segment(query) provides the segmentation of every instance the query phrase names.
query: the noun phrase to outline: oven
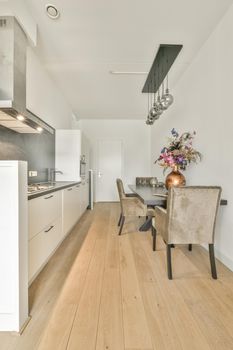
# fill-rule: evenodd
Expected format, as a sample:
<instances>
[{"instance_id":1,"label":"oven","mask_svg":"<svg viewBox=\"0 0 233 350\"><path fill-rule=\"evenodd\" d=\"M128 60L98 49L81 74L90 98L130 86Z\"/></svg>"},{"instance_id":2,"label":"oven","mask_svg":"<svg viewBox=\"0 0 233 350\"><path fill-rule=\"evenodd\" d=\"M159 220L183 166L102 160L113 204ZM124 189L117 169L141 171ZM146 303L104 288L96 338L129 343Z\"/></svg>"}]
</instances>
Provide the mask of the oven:
<instances>
[{"instance_id":1,"label":"oven","mask_svg":"<svg viewBox=\"0 0 233 350\"><path fill-rule=\"evenodd\" d=\"M86 162L84 154L82 157L81 155L80 164L80 176L81 178L85 178L86 176Z\"/></svg>"}]
</instances>

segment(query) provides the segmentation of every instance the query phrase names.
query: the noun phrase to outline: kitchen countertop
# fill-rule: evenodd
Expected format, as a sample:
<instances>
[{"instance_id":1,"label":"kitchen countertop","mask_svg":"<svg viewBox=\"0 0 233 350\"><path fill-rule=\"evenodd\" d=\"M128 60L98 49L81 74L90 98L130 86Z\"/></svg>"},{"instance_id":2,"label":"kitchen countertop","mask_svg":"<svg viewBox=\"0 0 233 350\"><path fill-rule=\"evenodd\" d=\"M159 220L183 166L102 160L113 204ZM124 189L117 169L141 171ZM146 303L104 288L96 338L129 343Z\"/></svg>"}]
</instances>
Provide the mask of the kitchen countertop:
<instances>
[{"instance_id":1,"label":"kitchen countertop","mask_svg":"<svg viewBox=\"0 0 233 350\"><path fill-rule=\"evenodd\" d=\"M47 194L51 193L67 188L80 184L81 184L81 181L73 182L59 182L59 181L55 183L54 187L39 191L30 193L28 195L28 200L30 200Z\"/></svg>"}]
</instances>

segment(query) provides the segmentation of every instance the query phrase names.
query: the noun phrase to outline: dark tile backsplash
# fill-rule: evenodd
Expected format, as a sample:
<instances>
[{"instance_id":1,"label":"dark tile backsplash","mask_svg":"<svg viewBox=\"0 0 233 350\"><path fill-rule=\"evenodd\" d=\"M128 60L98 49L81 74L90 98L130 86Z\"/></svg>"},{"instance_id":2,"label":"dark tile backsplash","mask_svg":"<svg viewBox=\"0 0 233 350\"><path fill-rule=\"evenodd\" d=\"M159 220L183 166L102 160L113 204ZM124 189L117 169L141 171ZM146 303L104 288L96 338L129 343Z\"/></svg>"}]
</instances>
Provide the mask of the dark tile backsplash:
<instances>
[{"instance_id":1,"label":"dark tile backsplash","mask_svg":"<svg viewBox=\"0 0 233 350\"><path fill-rule=\"evenodd\" d=\"M33 183L47 181L47 168L55 168L55 136L45 132L41 134L21 134L0 126L0 160L24 160L28 161L28 171L35 170L39 173L37 177L31 177L28 179L29 183Z\"/></svg>"}]
</instances>

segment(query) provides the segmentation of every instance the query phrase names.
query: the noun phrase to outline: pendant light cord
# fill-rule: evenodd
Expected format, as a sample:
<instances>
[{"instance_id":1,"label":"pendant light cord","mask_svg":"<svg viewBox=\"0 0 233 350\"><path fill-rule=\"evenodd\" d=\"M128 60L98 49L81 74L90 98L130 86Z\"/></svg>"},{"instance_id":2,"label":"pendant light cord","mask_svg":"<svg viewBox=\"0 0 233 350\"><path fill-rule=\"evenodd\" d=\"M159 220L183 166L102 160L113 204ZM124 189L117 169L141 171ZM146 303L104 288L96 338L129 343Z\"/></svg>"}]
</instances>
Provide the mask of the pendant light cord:
<instances>
[{"instance_id":1,"label":"pendant light cord","mask_svg":"<svg viewBox=\"0 0 233 350\"><path fill-rule=\"evenodd\" d=\"M155 73L153 77L154 79L154 88L153 86L154 90L154 105L156 101L156 78Z\"/></svg>"},{"instance_id":2,"label":"pendant light cord","mask_svg":"<svg viewBox=\"0 0 233 350\"><path fill-rule=\"evenodd\" d=\"M148 107L148 117L149 115L149 90L148 93L148 97L147 101Z\"/></svg>"},{"instance_id":3,"label":"pendant light cord","mask_svg":"<svg viewBox=\"0 0 233 350\"><path fill-rule=\"evenodd\" d=\"M167 82L167 91L168 89L168 55L167 57L167 61L166 59L167 65L167 80L166 78Z\"/></svg>"}]
</instances>

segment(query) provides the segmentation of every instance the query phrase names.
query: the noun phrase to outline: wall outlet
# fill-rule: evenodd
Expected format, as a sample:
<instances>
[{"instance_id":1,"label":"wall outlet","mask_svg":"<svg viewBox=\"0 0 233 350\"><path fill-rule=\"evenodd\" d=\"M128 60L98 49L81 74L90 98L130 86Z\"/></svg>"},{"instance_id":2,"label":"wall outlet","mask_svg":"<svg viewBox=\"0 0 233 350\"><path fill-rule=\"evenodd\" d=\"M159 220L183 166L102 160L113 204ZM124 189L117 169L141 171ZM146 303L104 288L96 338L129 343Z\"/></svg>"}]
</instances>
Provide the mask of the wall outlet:
<instances>
[{"instance_id":1,"label":"wall outlet","mask_svg":"<svg viewBox=\"0 0 233 350\"><path fill-rule=\"evenodd\" d=\"M37 175L37 171L29 171L29 177L36 177Z\"/></svg>"}]
</instances>

